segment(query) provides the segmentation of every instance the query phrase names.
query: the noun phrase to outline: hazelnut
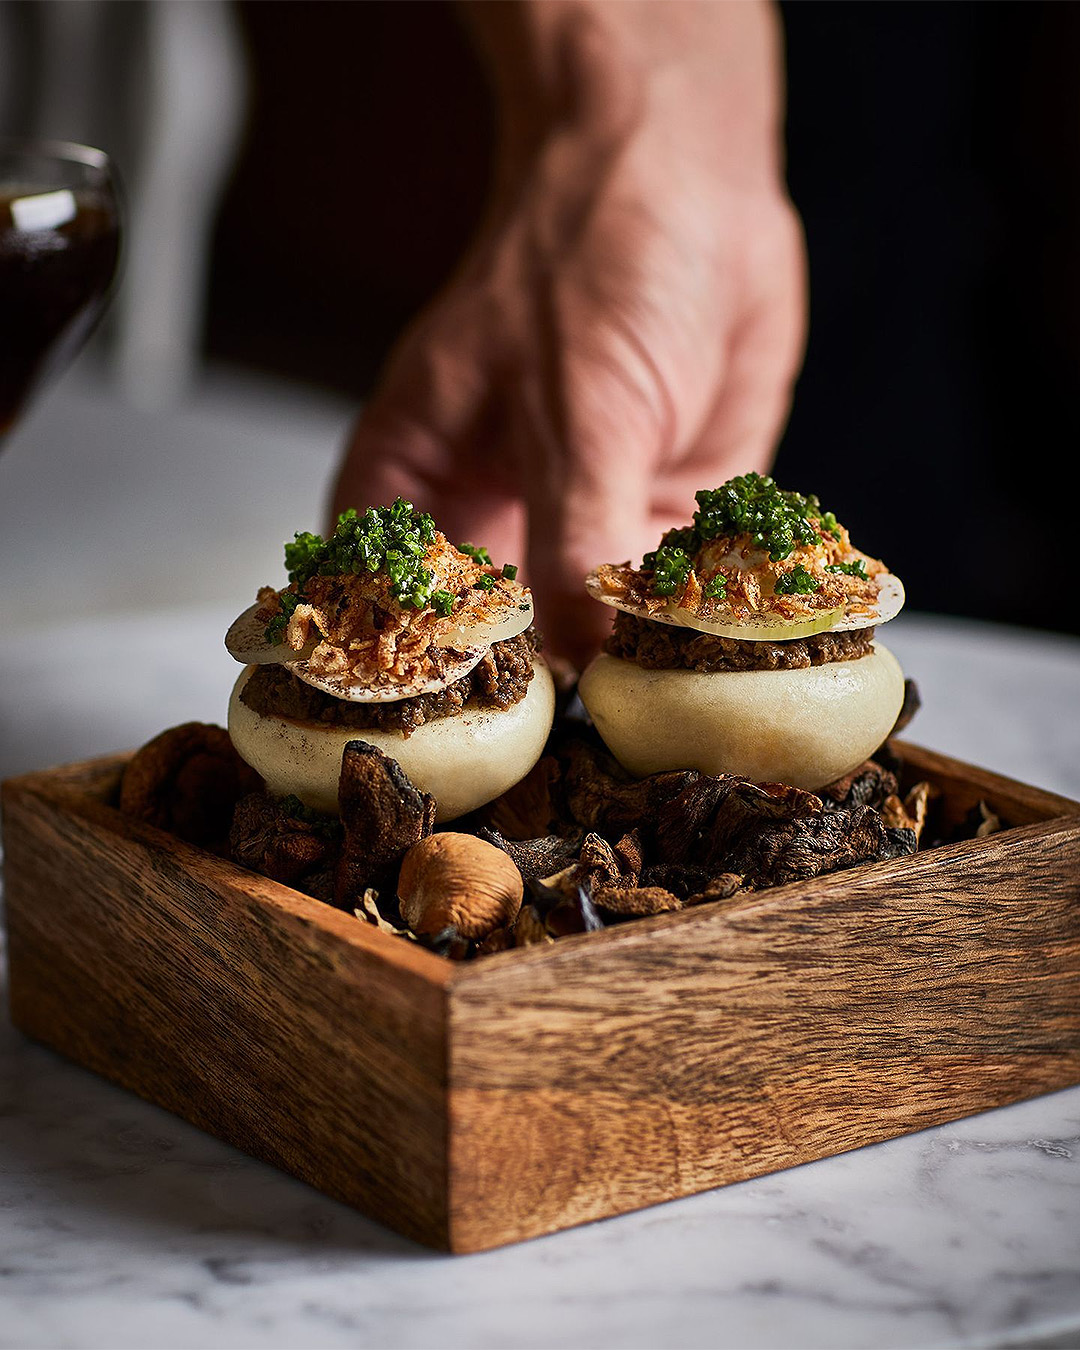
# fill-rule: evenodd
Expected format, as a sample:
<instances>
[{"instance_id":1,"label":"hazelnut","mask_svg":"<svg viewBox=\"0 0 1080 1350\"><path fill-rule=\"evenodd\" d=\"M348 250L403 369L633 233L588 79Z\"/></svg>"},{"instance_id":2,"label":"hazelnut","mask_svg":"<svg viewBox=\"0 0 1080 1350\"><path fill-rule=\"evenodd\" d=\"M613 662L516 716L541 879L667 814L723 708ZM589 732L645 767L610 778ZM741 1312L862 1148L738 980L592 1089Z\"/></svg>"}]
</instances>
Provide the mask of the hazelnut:
<instances>
[{"instance_id":1,"label":"hazelnut","mask_svg":"<svg viewBox=\"0 0 1080 1350\"><path fill-rule=\"evenodd\" d=\"M416 934L435 934L452 926L463 936L476 940L515 920L522 902L523 884L521 875L507 853L472 835L443 831L414 844L404 856L397 884L401 914Z\"/></svg>"}]
</instances>

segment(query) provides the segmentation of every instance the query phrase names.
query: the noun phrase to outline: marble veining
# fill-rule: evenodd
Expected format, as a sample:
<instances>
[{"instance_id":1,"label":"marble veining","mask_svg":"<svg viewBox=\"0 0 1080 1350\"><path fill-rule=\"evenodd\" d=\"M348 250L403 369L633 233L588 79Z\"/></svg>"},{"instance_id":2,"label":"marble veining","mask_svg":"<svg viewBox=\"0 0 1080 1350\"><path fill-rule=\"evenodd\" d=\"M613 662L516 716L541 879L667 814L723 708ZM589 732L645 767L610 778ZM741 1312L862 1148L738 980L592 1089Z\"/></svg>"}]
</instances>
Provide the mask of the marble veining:
<instances>
[{"instance_id":1,"label":"marble veining","mask_svg":"<svg viewBox=\"0 0 1080 1350\"><path fill-rule=\"evenodd\" d=\"M496 1252L455 1259L428 1252L26 1041L7 1025L0 1040L0 1347L371 1346L399 1347L991 1346L1080 1325L1080 1088L797 1169Z\"/></svg>"},{"instance_id":2,"label":"marble veining","mask_svg":"<svg viewBox=\"0 0 1080 1350\"><path fill-rule=\"evenodd\" d=\"M987 1347L1063 1350L1080 1346L1080 1087L765 1178L490 1253L457 1259L431 1253L27 1041L0 1019L0 1350L183 1350L187 1347L332 1348L662 1347ZM204 569L185 609L174 593L148 593L142 609L102 622L63 610L62 571L49 571L48 541L25 502L73 491L63 429L100 441L100 458L120 471L128 449L137 470L150 427L134 427L116 407L88 416L81 396L45 403L39 457L24 466L21 542L0 598L0 620L19 624L17 639L0 645L0 775L135 743L164 726L193 717L220 719L235 669L220 648L222 627L239 607L227 578ZM916 616L890 626L888 642L921 686L926 707L912 731L913 739L1066 794L1080 797L1080 642ZM261 536L260 511L283 513L274 474L252 473L250 456L230 453L242 416L182 418L168 433L177 448L197 439L204 476L172 472L170 513L159 517L180 574L221 527L223 503L244 499L244 530ZM55 583L57 608L39 606L36 624L9 597L30 594ZM84 531L87 556L105 528L88 499ZM47 658L56 651L78 651L79 681ZM291 422L272 451L287 466ZM262 388L252 399L272 421L272 397Z\"/></svg>"}]
</instances>

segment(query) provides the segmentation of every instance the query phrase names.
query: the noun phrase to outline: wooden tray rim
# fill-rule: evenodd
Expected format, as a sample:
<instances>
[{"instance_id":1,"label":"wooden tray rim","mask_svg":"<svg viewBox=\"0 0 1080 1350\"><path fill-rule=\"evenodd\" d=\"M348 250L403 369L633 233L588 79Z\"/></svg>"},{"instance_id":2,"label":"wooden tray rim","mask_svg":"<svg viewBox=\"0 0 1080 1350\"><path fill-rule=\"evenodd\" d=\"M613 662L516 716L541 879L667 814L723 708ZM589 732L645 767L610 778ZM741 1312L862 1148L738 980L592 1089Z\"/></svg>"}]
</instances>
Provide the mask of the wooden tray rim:
<instances>
[{"instance_id":1,"label":"wooden tray rim","mask_svg":"<svg viewBox=\"0 0 1080 1350\"><path fill-rule=\"evenodd\" d=\"M233 888L311 922L338 938L449 993L456 986L482 979L487 971L505 973L508 964L549 962L561 952L578 952L584 942L599 951L603 945L650 940L657 932L708 919L714 923L787 907L796 896L826 898L830 892L861 885L871 873L887 881L899 875L914 876L940 862L950 863L992 849L1015 846L1080 823L1080 802L909 743L897 740L896 748L906 762L920 771L955 777L961 769L969 782L992 793L1023 794L1046 816L1034 823L1010 827L983 838L956 841L903 858L865 863L810 879L746 893L743 902L718 901L609 926L600 931L569 935L551 943L493 953L476 962L452 962L422 947L386 933L322 901L183 840L158 827L126 816L85 789L87 778L103 782L115 775L134 752L130 751L74 762L10 778L0 783L4 794L22 792L42 797L96 823L117 837L131 837L150 850L166 850L211 884L216 873Z\"/></svg>"}]
</instances>

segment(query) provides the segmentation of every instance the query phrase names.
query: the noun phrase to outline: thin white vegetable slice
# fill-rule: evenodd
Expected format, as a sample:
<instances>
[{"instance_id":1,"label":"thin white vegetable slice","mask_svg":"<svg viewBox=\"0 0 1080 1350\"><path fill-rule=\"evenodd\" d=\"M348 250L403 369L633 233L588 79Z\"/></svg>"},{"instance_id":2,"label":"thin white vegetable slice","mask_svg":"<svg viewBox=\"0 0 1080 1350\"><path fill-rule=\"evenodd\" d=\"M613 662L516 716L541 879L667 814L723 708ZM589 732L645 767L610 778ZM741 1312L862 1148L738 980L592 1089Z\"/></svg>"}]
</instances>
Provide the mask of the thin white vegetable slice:
<instances>
[{"instance_id":1,"label":"thin white vegetable slice","mask_svg":"<svg viewBox=\"0 0 1080 1350\"><path fill-rule=\"evenodd\" d=\"M896 617L903 607L906 597L903 583L895 574L884 573L876 577L879 589L876 604L871 614L850 614L835 625L835 631L847 631L881 625Z\"/></svg>"},{"instance_id":2,"label":"thin white vegetable slice","mask_svg":"<svg viewBox=\"0 0 1080 1350\"><path fill-rule=\"evenodd\" d=\"M661 623L689 628L712 635L747 641L777 641L792 640L827 631L848 631L878 626L892 619L900 612L905 600L904 588L899 578L889 572L878 576L879 591L876 602L868 612L847 614L839 607L790 620L764 614L736 622L714 620L700 616L670 603L663 608L651 612L646 607L624 599L605 589L594 571L586 579L586 589L592 598L627 613Z\"/></svg>"},{"instance_id":3,"label":"thin white vegetable slice","mask_svg":"<svg viewBox=\"0 0 1080 1350\"><path fill-rule=\"evenodd\" d=\"M306 659L294 659L283 662L284 666L300 680L338 699L361 703L388 703L440 691L470 673L490 649L487 645L448 652L445 670L441 676L434 675L405 682L370 684L344 676L329 676L312 672Z\"/></svg>"},{"instance_id":4,"label":"thin white vegetable slice","mask_svg":"<svg viewBox=\"0 0 1080 1350\"><path fill-rule=\"evenodd\" d=\"M284 643L268 643L265 636L266 622L256 619L255 615L263 606L257 601L234 620L225 637L225 646L233 658L243 664L284 664L289 660L296 660L308 655L317 643L319 637L315 636L304 651L298 653Z\"/></svg>"},{"instance_id":5,"label":"thin white vegetable slice","mask_svg":"<svg viewBox=\"0 0 1080 1350\"><path fill-rule=\"evenodd\" d=\"M524 632L534 620L533 607L530 600L509 607L498 619L469 622L467 613L462 621L438 633L439 645L459 650L486 649L498 642L508 640ZM296 653L284 643L267 643L265 635L266 623L254 617L261 606L257 601L236 618L226 634L225 645L231 656L243 664L258 664L269 663L288 664L309 655L318 639L312 640L307 651Z\"/></svg>"},{"instance_id":6,"label":"thin white vegetable slice","mask_svg":"<svg viewBox=\"0 0 1080 1350\"><path fill-rule=\"evenodd\" d=\"M309 659L319 639L315 637L299 653L284 643L267 643L265 636L266 623L255 619L260 603L253 604L233 622L226 636L226 646L233 658L244 664L280 664L306 683L344 701L377 703L398 701L427 693L438 692L470 673L494 644L521 635L533 621L533 609L530 601L512 605L499 619L469 622L467 613L462 622L438 633L438 644L446 653L445 673L407 682L373 684L341 676L329 676L312 672L309 667Z\"/></svg>"},{"instance_id":7,"label":"thin white vegetable slice","mask_svg":"<svg viewBox=\"0 0 1080 1350\"><path fill-rule=\"evenodd\" d=\"M467 614L462 622L439 632L439 645L457 648L483 646L487 648L498 642L508 640L524 632L533 622L533 607L530 600L511 605L498 619L469 622Z\"/></svg>"},{"instance_id":8,"label":"thin white vegetable slice","mask_svg":"<svg viewBox=\"0 0 1080 1350\"><path fill-rule=\"evenodd\" d=\"M721 622L701 617L689 611L672 606L663 621L712 635L740 640L763 641L782 641L805 637L837 628L843 613L842 606L820 611L803 618L788 620L766 615L756 615L739 622Z\"/></svg>"}]
</instances>

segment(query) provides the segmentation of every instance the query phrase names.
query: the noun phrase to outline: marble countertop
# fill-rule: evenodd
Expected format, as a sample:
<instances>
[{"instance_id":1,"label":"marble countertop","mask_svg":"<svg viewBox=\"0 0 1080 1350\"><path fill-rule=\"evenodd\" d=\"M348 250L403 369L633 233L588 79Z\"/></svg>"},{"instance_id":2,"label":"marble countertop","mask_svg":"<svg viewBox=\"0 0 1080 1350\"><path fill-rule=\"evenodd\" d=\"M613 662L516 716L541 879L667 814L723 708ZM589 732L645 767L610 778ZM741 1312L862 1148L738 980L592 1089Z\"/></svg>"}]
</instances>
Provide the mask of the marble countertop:
<instances>
[{"instance_id":1,"label":"marble countertop","mask_svg":"<svg viewBox=\"0 0 1080 1350\"><path fill-rule=\"evenodd\" d=\"M0 1021L0 1347L513 1347L1071 1347L1080 1345L1080 1087L832 1159L488 1254L451 1258L428 1252L27 1041ZM279 536L318 519L319 496L342 411L272 390L215 386L179 419L139 419L79 384L59 392L0 462L0 525L5 572L0 625L0 776L137 743L167 725L194 717L221 721L235 667L219 646L224 625L257 580L243 546L267 517L275 568ZM909 734L921 743L1080 798L1080 641L908 615L889 627L888 643L921 685L925 707ZM125 479L123 465L189 442L212 482L192 482L170 458L159 535L176 541L177 558L138 588L116 569L140 545L123 534L125 512L163 492L155 475ZM202 555L201 529L217 531L239 480L303 451L314 471L284 509L267 488L237 509L236 545L199 572L192 592L178 590L191 553ZM50 481L72 501L106 463L116 494L84 493L88 510L59 565L46 514L32 530L25 519L48 503ZM84 442L74 457L55 449L77 427Z\"/></svg>"}]
</instances>

